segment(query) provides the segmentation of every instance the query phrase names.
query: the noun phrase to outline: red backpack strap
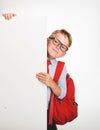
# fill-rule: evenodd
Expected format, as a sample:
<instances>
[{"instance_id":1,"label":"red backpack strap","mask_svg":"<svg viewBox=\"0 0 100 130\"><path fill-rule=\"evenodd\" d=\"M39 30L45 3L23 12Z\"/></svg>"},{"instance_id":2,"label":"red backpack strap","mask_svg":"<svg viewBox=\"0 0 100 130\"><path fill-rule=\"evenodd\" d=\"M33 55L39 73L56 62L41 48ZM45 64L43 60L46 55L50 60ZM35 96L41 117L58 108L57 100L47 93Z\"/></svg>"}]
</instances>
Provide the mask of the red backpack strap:
<instances>
[{"instance_id":1,"label":"red backpack strap","mask_svg":"<svg viewBox=\"0 0 100 130\"><path fill-rule=\"evenodd\" d=\"M56 82L57 82L60 76L63 69L65 63L60 61L58 61L57 65L54 76L53 80Z\"/></svg>"},{"instance_id":2,"label":"red backpack strap","mask_svg":"<svg viewBox=\"0 0 100 130\"><path fill-rule=\"evenodd\" d=\"M56 82L58 82L58 80L60 76L63 69L65 63L60 61L58 61L57 65L54 76L53 80ZM50 100L49 111L49 115L48 124L51 125L52 125L53 117L53 101L54 95L52 91L51 93Z\"/></svg>"},{"instance_id":3,"label":"red backpack strap","mask_svg":"<svg viewBox=\"0 0 100 130\"><path fill-rule=\"evenodd\" d=\"M68 99L69 99L73 101L75 100L75 87L73 79L71 78L69 74L67 74L67 95Z\"/></svg>"}]
</instances>

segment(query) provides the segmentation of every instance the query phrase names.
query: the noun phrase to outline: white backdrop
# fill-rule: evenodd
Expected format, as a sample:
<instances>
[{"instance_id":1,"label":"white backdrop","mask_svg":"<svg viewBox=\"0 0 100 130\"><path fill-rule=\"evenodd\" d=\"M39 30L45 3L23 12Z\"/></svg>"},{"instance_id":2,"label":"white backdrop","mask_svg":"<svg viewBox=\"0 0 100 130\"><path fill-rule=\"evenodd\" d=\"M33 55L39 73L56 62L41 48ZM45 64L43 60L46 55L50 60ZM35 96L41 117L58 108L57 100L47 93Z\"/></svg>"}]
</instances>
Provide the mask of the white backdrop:
<instances>
[{"instance_id":1,"label":"white backdrop","mask_svg":"<svg viewBox=\"0 0 100 130\"><path fill-rule=\"evenodd\" d=\"M42 84L36 79L36 73L43 71L46 72L46 53L47 55L46 48L46 18L44 17L24 17L18 17L17 15L17 17L10 21L6 21L3 17L0 17L0 130L31 130L35 129L40 130L41 128L45 130L46 128L46 103L47 96L46 87Z\"/></svg>"},{"instance_id":2,"label":"white backdrop","mask_svg":"<svg viewBox=\"0 0 100 130\"><path fill-rule=\"evenodd\" d=\"M60 59L65 61L69 72L73 78L75 82L76 88L76 99L79 105L79 115L77 119L72 122L67 124L63 126L58 126L59 130L85 130L89 129L94 130L99 130L100 128L99 119L100 121L100 100L99 102L100 96L99 97L100 85L100 57L99 59L100 53L100 49L99 51L100 46L99 42L100 42L99 36L100 32L100 18L99 14L100 10L100 1L98 0L81 0L83 1L78 0L72 1L74 0L60 0L62 1L54 0L42 0L41 2L37 1L32 2L34 1L29 0L24 3L23 0L19 2L20 4L16 3L19 1L14 1L12 6L8 9L9 2L5 2L5 0L2 0L3 6L2 11L1 13L7 10L9 12L14 10L14 12L18 11L18 15L22 14L27 15L38 15L43 16L43 15L47 16L47 35L48 37L50 33L56 29L63 28L67 29L72 35L73 39L73 42L71 47L68 51L67 55L62 59ZM13 7L15 3L16 7ZM8 4L3 4L6 3Z\"/></svg>"}]
</instances>

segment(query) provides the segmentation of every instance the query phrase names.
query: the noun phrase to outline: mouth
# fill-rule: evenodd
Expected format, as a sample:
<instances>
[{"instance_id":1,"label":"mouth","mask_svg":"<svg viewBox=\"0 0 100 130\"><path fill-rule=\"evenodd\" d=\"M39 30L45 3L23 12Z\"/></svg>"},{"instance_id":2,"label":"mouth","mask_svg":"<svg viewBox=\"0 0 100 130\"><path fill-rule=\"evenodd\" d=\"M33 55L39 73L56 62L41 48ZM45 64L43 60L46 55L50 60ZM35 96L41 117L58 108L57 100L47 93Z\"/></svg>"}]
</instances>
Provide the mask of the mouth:
<instances>
[{"instance_id":1,"label":"mouth","mask_svg":"<svg viewBox=\"0 0 100 130\"><path fill-rule=\"evenodd\" d=\"M53 51L57 53L59 52L53 48L52 49Z\"/></svg>"}]
</instances>

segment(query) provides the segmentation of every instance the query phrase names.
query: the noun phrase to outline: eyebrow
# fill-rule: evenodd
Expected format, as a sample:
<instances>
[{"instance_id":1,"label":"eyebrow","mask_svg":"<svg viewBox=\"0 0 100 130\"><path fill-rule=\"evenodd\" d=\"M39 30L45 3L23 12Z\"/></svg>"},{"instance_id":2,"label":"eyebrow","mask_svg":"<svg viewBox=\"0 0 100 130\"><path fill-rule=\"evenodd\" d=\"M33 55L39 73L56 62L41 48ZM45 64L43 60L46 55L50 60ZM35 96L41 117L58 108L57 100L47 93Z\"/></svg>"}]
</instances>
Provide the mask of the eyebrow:
<instances>
[{"instance_id":1,"label":"eyebrow","mask_svg":"<svg viewBox=\"0 0 100 130\"><path fill-rule=\"evenodd\" d=\"M68 48L65 44L63 44L60 40L56 38L61 44Z\"/></svg>"},{"instance_id":2,"label":"eyebrow","mask_svg":"<svg viewBox=\"0 0 100 130\"><path fill-rule=\"evenodd\" d=\"M64 45L60 40L56 38L60 43Z\"/></svg>"}]
</instances>

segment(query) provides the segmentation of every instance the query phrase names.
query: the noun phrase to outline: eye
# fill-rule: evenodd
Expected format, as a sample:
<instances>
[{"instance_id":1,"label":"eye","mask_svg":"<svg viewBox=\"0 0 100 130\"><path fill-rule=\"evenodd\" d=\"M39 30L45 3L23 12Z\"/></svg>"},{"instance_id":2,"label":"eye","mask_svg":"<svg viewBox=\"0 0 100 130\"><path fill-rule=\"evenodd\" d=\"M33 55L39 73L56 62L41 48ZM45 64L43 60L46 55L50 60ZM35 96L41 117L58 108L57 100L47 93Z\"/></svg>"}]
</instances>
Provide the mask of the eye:
<instances>
[{"instance_id":1,"label":"eye","mask_svg":"<svg viewBox=\"0 0 100 130\"><path fill-rule=\"evenodd\" d=\"M57 44L59 44L59 43L55 38L54 42Z\"/></svg>"},{"instance_id":2,"label":"eye","mask_svg":"<svg viewBox=\"0 0 100 130\"><path fill-rule=\"evenodd\" d=\"M64 45L60 46L63 47L61 48L66 50L67 49Z\"/></svg>"}]
</instances>

